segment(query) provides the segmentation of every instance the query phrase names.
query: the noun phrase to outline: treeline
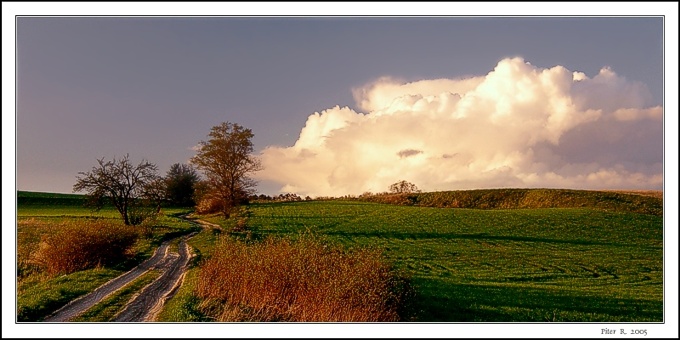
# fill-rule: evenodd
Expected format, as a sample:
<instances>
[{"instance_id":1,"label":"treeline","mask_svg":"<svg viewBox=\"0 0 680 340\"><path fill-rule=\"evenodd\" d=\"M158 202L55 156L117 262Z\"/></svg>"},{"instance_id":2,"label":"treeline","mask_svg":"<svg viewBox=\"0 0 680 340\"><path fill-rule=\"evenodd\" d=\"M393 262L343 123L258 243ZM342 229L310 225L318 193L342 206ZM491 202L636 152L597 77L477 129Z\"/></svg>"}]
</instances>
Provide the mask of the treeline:
<instances>
[{"instance_id":1,"label":"treeline","mask_svg":"<svg viewBox=\"0 0 680 340\"><path fill-rule=\"evenodd\" d=\"M278 195L272 196L263 194L257 195L253 195L249 197L249 201L257 203L258 202L292 202L305 201L309 201L314 200L309 196L305 196L304 198L294 193L283 193Z\"/></svg>"}]
</instances>

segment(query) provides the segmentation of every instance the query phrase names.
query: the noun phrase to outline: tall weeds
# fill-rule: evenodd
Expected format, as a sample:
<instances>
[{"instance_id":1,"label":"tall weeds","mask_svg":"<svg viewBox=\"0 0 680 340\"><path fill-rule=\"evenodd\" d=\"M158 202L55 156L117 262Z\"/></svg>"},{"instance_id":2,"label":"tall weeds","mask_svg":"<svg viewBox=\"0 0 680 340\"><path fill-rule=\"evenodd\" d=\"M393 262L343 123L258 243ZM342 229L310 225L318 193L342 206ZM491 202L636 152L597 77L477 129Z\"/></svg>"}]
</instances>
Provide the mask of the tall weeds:
<instances>
[{"instance_id":1,"label":"tall weeds","mask_svg":"<svg viewBox=\"0 0 680 340\"><path fill-rule=\"evenodd\" d=\"M204 309L219 321L228 322L241 321L337 322L362 322L399 321L401 312L410 291L406 280L397 276L378 251L363 249L349 251L338 246L331 246L307 235L296 241L270 238L258 243L246 243L226 238L216 248L213 256L203 264L197 289L197 295L204 300Z\"/></svg>"},{"instance_id":2,"label":"tall weeds","mask_svg":"<svg viewBox=\"0 0 680 340\"><path fill-rule=\"evenodd\" d=\"M32 256L32 262L43 269L50 276L70 273L99 266L114 265L126 259L139 234L135 228L117 223L100 221L74 221L53 226L54 231L48 233L42 237L37 250Z\"/></svg>"}]
</instances>

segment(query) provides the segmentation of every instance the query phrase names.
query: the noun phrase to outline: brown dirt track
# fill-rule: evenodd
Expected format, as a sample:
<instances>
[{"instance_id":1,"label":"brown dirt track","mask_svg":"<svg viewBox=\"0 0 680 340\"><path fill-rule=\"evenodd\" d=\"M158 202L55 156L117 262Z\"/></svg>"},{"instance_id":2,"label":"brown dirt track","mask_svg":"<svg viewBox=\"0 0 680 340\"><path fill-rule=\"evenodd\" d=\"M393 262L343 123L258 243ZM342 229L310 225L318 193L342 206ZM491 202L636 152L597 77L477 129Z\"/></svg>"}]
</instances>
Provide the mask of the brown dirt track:
<instances>
[{"instance_id":1,"label":"brown dirt track","mask_svg":"<svg viewBox=\"0 0 680 340\"><path fill-rule=\"evenodd\" d=\"M46 322L68 322L150 270L160 270L162 273L158 278L138 292L121 310L114 318L113 322L134 322L153 321L160 311L167 300L171 298L180 286L192 256L190 246L185 242L196 233L181 237L179 244L179 253L169 252L169 245L174 239L163 242L159 248L154 252L153 256L131 270L114 279L107 282L90 293L73 300L44 320ZM206 222L198 220L189 220L204 227L212 227Z\"/></svg>"},{"instance_id":2,"label":"brown dirt track","mask_svg":"<svg viewBox=\"0 0 680 340\"><path fill-rule=\"evenodd\" d=\"M162 268L163 263L167 261L168 254L167 250L171 240L167 240L154 252L153 256L131 270L116 278L107 282L90 293L72 301L45 319L44 322L66 322L81 314L101 301L105 298L123 287L148 271L153 269Z\"/></svg>"},{"instance_id":3,"label":"brown dirt track","mask_svg":"<svg viewBox=\"0 0 680 340\"><path fill-rule=\"evenodd\" d=\"M160 311L165 302L174 295L182 280L188 266L191 256L186 240L194 234L182 238L179 244L179 254L173 253L168 254L159 265L163 273L160 277L142 289L116 316L113 321L118 322L132 322L153 321Z\"/></svg>"}]
</instances>

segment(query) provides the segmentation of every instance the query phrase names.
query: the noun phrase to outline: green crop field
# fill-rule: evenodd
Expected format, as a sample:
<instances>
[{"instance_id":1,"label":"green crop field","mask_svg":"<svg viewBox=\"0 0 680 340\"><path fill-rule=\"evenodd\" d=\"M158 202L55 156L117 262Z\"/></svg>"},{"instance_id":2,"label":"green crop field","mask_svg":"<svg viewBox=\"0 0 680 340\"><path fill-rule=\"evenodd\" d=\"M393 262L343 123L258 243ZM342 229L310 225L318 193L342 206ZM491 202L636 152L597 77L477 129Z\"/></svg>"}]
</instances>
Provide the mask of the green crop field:
<instances>
[{"instance_id":1,"label":"green crop field","mask_svg":"<svg viewBox=\"0 0 680 340\"><path fill-rule=\"evenodd\" d=\"M256 235L296 235L304 231L321 235L330 241L352 246L380 247L394 264L411 276L417 292L415 321L434 322L663 322L663 225L661 216L627 212L612 212L588 208L557 208L494 210L463 209L399 206L353 201L316 201L310 202L254 204L249 207L249 224Z\"/></svg>"},{"instance_id":2,"label":"green crop field","mask_svg":"<svg viewBox=\"0 0 680 340\"><path fill-rule=\"evenodd\" d=\"M86 201L84 195L66 194L58 194L34 192L23 192L21 191L17 193L17 214L18 218L27 217L69 217L73 218L77 217L81 218L85 217L108 218L117 218L119 215L113 206L106 206L98 212L84 206Z\"/></svg>"},{"instance_id":3,"label":"green crop field","mask_svg":"<svg viewBox=\"0 0 680 340\"><path fill-rule=\"evenodd\" d=\"M661 199L618 196L614 194L567 192L573 203L562 205L545 203L545 199L561 200L554 191L546 191L546 197L534 190L527 195L513 191L511 197L520 197L527 206L529 199L544 203L541 208L519 207L500 209L509 205L497 200L494 207L485 209L427 207L412 203L433 201L427 192L404 206L354 200L345 200L273 203L255 203L245 207L248 228L255 240L271 235L296 238L303 233L312 233L330 242L352 247L379 248L398 269L409 277L416 291L410 321L425 322L663 322L663 224ZM65 219L100 218L118 218L115 211L103 211L101 217L75 203L83 201L72 195L60 197L20 193L18 211L19 261L24 250L38 243L45 223L52 224ZM74 296L80 295L122 272L115 268L80 272L52 279L27 274L19 284L19 303L27 304L34 318L38 318ZM194 308L200 303L192 292L198 268L194 267L187 276L187 287L183 287L160 318L164 321L194 321L205 320ZM171 216L180 210L168 210L157 225L158 235L140 246L148 253L166 233L187 231L189 226ZM190 241L200 260L209 257L218 235L206 230ZM473 196L455 193L439 195L451 201L462 202ZM225 220L215 216L203 218L230 228L236 219ZM490 206L482 195L472 201ZM78 287L78 280L89 283L84 287ZM499 194L490 190L479 195ZM66 205L59 199L70 200Z\"/></svg>"}]
</instances>

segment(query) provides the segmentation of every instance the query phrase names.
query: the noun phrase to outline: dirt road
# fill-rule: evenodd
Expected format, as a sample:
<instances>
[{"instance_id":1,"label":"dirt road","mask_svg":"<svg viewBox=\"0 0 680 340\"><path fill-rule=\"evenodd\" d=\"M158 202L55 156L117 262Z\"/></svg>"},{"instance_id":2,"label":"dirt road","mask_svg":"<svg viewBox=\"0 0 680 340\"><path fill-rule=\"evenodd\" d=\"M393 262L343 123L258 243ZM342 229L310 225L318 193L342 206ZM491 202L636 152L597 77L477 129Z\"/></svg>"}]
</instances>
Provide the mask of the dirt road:
<instances>
[{"instance_id":1,"label":"dirt road","mask_svg":"<svg viewBox=\"0 0 680 340\"><path fill-rule=\"evenodd\" d=\"M160 247L154 252L153 256L131 270L120 276L102 285L90 293L72 301L45 319L44 322L63 322L68 321L77 316L98 303L105 298L134 280L149 270L160 268L167 261L168 255L167 250L171 240L162 243Z\"/></svg>"},{"instance_id":2,"label":"dirt road","mask_svg":"<svg viewBox=\"0 0 680 340\"><path fill-rule=\"evenodd\" d=\"M68 322L150 270L158 270L163 273L155 280L141 290L128 302L114 318L114 322L134 322L153 321L160 312L166 301L172 297L181 284L192 255L189 246L186 241L196 233L180 237L177 253L169 251L169 246L175 239L163 242L150 258L131 270L99 287L92 292L72 301L45 319L44 322ZM218 225L196 219L190 219L183 215L183 218L204 228L222 228Z\"/></svg>"},{"instance_id":3,"label":"dirt road","mask_svg":"<svg viewBox=\"0 0 680 340\"><path fill-rule=\"evenodd\" d=\"M187 238L193 236L193 233L187 237L183 237L179 244L179 254L173 253L169 254L160 265L164 272L160 277L142 289L116 316L113 321L118 322L132 322L153 321L160 311L167 300L172 297L178 288L187 269L191 256L189 248L186 242Z\"/></svg>"}]
</instances>

